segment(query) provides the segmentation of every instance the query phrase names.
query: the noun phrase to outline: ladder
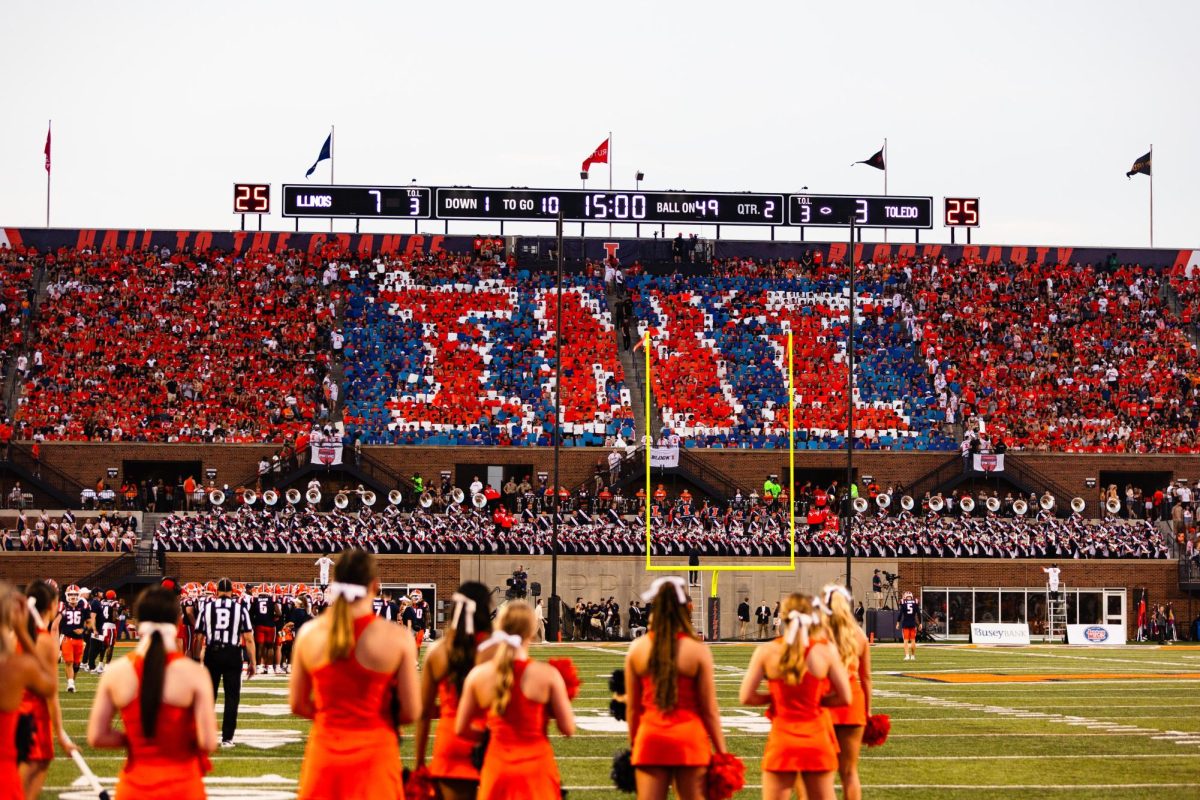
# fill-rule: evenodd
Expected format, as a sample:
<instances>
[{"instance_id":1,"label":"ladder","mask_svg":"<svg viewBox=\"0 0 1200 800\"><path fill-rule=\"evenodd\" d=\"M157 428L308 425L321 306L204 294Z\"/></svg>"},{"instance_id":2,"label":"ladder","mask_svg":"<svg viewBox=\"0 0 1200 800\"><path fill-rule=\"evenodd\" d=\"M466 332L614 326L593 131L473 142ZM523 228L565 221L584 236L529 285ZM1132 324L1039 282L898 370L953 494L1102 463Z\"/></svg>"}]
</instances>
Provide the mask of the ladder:
<instances>
[{"instance_id":1,"label":"ladder","mask_svg":"<svg viewBox=\"0 0 1200 800\"><path fill-rule=\"evenodd\" d=\"M1046 587L1047 607L1047 641L1054 643L1059 643L1065 640L1067 619L1067 613L1065 584L1060 583L1058 588L1057 599L1051 599L1052 595L1048 583Z\"/></svg>"},{"instance_id":2,"label":"ladder","mask_svg":"<svg viewBox=\"0 0 1200 800\"><path fill-rule=\"evenodd\" d=\"M691 606L691 621L694 629L699 636L703 639L707 639L707 632L704 626L705 618L705 597L702 585L689 585L689 591Z\"/></svg>"}]
</instances>

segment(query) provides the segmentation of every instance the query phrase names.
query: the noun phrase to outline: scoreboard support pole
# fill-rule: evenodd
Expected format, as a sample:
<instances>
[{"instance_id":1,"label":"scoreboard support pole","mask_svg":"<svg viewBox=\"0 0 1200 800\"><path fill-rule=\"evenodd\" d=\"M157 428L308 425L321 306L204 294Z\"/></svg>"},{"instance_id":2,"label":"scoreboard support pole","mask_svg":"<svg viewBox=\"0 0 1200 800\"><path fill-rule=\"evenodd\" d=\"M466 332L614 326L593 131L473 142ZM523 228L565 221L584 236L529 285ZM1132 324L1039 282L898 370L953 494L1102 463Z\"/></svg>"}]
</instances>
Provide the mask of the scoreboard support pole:
<instances>
[{"instance_id":1,"label":"scoreboard support pole","mask_svg":"<svg viewBox=\"0 0 1200 800\"><path fill-rule=\"evenodd\" d=\"M856 305L855 286L855 226L853 215L850 220L850 229L848 259L849 307L847 334L847 429L846 473L847 479L845 502L842 510L844 526L844 542L846 558L846 577L845 588L852 593L852 538L853 518L852 489L854 485L853 457L854 437L854 342Z\"/></svg>"},{"instance_id":2,"label":"scoreboard support pole","mask_svg":"<svg viewBox=\"0 0 1200 800\"><path fill-rule=\"evenodd\" d=\"M561 508L561 502L559 480L559 464L561 429L561 373L562 341L562 289L563 267L563 221L561 208L557 220L557 271L556 284L557 318L555 332L555 410L553 450L553 504L551 582L550 611L548 621L547 639L553 641L561 641L560 622L561 603L557 590L559 521Z\"/></svg>"}]
</instances>

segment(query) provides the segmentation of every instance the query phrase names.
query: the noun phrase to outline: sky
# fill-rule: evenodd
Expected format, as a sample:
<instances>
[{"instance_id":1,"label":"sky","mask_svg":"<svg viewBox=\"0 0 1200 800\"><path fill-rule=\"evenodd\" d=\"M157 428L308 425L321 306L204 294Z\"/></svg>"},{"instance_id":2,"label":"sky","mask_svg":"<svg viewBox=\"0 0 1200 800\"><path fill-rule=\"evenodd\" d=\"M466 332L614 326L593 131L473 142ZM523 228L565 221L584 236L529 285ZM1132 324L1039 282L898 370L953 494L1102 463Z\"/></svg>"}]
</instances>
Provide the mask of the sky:
<instances>
[{"instance_id":1,"label":"sky","mask_svg":"<svg viewBox=\"0 0 1200 800\"><path fill-rule=\"evenodd\" d=\"M979 196L982 221L975 243L1148 246L1150 178L1125 176L1135 159L1154 146L1154 244L1200 248L1200 52L1195 43L1200 4L1192 2L1122 3L1100 0L976 2L607 2L309 2L57 2L6 0L0 66L7 94L0 124L0 226L42 226L46 215L45 136L53 119L52 226L61 227L228 229L240 224L231 211L233 182L271 182L274 212L263 229L292 230L294 222L279 216L282 183L301 183L333 124L337 183L577 188L580 162L612 131L613 186L632 189L635 171L645 172L642 189L883 194L882 172L850 162L869 158L888 139L889 193L934 196L935 226L921 241L950 241L940 222L943 196ZM763 229L725 227L722 238L763 238ZM496 232L495 224L458 222L450 233ZM362 230L411 231L412 223L373 221ZM505 232L552 233L551 225L509 225ZM809 231L809 239L844 239L844 232ZM313 174L313 184L330 180L327 161ZM607 185L607 168L596 166L592 185ZM309 220L300 229L328 230L328 222ZM891 232L891 241L911 241L912 233Z\"/></svg>"}]
</instances>

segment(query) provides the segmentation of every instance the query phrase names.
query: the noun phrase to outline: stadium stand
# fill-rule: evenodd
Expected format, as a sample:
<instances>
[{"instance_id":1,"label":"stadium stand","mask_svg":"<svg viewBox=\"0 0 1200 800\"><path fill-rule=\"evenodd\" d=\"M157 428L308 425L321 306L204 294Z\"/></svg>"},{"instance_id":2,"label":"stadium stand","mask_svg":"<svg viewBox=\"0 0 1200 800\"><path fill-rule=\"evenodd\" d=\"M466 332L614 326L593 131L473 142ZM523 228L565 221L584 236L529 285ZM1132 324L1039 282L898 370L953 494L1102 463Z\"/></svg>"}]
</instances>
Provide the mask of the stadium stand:
<instances>
[{"instance_id":1,"label":"stadium stand","mask_svg":"<svg viewBox=\"0 0 1200 800\"><path fill-rule=\"evenodd\" d=\"M555 300L551 276L509 271L493 263L464 260L415 264L399 260L369 263L349 282L346 318L344 421L348 438L360 437L365 444L550 445L553 421L554 341ZM565 446L597 446L618 433L633 437L633 415L602 285L592 278L574 277L567 281L563 301L563 325L571 339L563 354L562 395Z\"/></svg>"},{"instance_id":2,"label":"stadium stand","mask_svg":"<svg viewBox=\"0 0 1200 800\"><path fill-rule=\"evenodd\" d=\"M148 250L101 253L86 249L62 253L47 270L49 283L32 342L44 355L44 367L28 374L16 419L22 439L38 435L48 440L118 440L188 442L245 442L278 440L296 433L326 412L321 384L329 365L327 342L334 309L302 254L253 252L243 257L217 252L188 253Z\"/></svg>"}]
</instances>

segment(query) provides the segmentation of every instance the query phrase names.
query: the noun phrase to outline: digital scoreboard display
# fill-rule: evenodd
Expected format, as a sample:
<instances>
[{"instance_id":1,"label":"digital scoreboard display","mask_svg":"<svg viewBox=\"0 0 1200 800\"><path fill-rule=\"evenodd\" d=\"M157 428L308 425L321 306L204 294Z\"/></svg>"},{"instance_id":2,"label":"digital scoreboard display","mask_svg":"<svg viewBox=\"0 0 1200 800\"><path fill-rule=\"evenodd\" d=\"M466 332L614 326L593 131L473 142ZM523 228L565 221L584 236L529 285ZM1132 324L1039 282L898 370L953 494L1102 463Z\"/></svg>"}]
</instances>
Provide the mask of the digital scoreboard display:
<instances>
[{"instance_id":1,"label":"digital scoreboard display","mask_svg":"<svg viewBox=\"0 0 1200 800\"><path fill-rule=\"evenodd\" d=\"M427 219L431 217L430 188L421 187L288 185L283 185L283 217L413 219Z\"/></svg>"},{"instance_id":2,"label":"digital scoreboard display","mask_svg":"<svg viewBox=\"0 0 1200 800\"><path fill-rule=\"evenodd\" d=\"M852 221L857 228L896 228L929 229L933 227L931 197L793 194L788 197L788 224L794 226L835 227L848 227Z\"/></svg>"},{"instance_id":3,"label":"digital scoreboard display","mask_svg":"<svg viewBox=\"0 0 1200 800\"><path fill-rule=\"evenodd\" d=\"M234 188L234 194L233 213L238 214L270 214L270 184L235 183Z\"/></svg>"},{"instance_id":4,"label":"digital scoreboard display","mask_svg":"<svg viewBox=\"0 0 1200 800\"><path fill-rule=\"evenodd\" d=\"M944 201L944 227L980 227L979 204L979 198L954 198L946 197Z\"/></svg>"},{"instance_id":5,"label":"digital scoreboard display","mask_svg":"<svg viewBox=\"0 0 1200 800\"><path fill-rule=\"evenodd\" d=\"M784 196L780 194L724 193L717 192L581 190L458 188L435 188L434 216L439 219L538 221L556 221L561 213L565 222L607 222L754 225L784 225Z\"/></svg>"}]
</instances>

